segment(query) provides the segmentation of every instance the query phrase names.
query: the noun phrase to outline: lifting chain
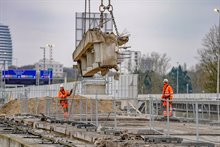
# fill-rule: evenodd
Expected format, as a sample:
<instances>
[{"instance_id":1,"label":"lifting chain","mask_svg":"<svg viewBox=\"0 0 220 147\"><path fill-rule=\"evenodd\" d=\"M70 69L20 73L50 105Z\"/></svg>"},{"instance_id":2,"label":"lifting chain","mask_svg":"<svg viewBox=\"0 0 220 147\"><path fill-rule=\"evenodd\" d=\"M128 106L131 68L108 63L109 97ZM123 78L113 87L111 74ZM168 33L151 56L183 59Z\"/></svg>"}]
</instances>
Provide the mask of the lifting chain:
<instances>
[{"instance_id":1,"label":"lifting chain","mask_svg":"<svg viewBox=\"0 0 220 147\"><path fill-rule=\"evenodd\" d=\"M103 4L103 0L101 0L101 5L99 6L100 16L99 28L103 28L103 20L104 22L103 18L104 20L103 15L103 14L105 10L105 6Z\"/></svg>"},{"instance_id":2,"label":"lifting chain","mask_svg":"<svg viewBox=\"0 0 220 147\"><path fill-rule=\"evenodd\" d=\"M103 1L104 0L101 0L101 5L99 6L100 16L100 22L99 27L102 28L103 28L104 18L104 11L107 10L108 10L111 16L113 23L116 33L117 36L119 36L119 34L115 19L113 13L113 6L111 4L111 0L109 0L109 2L107 6L104 6Z\"/></svg>"}]
</instances>

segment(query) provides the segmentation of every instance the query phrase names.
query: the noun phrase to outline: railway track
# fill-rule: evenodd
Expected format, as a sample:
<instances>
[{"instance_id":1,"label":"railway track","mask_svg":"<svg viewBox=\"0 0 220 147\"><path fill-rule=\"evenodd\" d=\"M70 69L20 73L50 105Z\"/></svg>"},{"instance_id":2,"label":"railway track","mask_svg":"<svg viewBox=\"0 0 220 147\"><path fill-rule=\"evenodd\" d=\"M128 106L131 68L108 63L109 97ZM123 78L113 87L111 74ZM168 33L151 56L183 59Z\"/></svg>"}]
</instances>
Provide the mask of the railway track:
<instances>
[{"instance_id":1,"label":"railway track","mask_svg":"<svg viewBox=\"0 0 220 147\"><path fill-rule=\"evenodd\" d=\"M51 123L63 124L64 123L72 123L69 121L70 122L60 121L56 121L51 118L51 120L47 117L43 116L31 115L26 115L19 118L7 118L1 117L0 120L0 133L3 137L8 139L9 138L15 142L19 142L16 140L20 140L19 143L20 144L25 146L29 146L30 144L34 145L33 144L41 146L45 145L53 147L57 147L62 146L69 147L90 146L95 146L92 144L85 140L82 140L74 138L70 138L65 134L63 134L55 131L54 132L52 127L49 129L40 128L38 125L33 122L30 121L24 122L24 119L28 118L29 119L40 119L42 122L47 120Z\"/></svg>"},{"instance_id":2,"label":"railway track","mask_svg":"<svg viewBox=\"0 0 220 147\"><path fill-rule=\"evenodd\" d=\"M184 143L186 143L183 138L193 136L195 136L195 133L189 132L185 132L180 133L170 132L170 136L164 136L164 133L161 134L151 129L146 129L146 120L130 120L124 119L118 120L118 130L111 127L102 128L98 128L92 123L87 123L79 121L67 120L61 120L46 116L44 114L38 115L25 114L21 115L18 115L11 117L0 116L0 143L4 142L23 145L25 147L39 146L40 147L80 147L85 146L89 147L96 146L102 147L103 146L111 147L118 146L140 146L156 144L158 147L166 145L167 146L185 146ZM205 132L201 132L199 136L214 137L220 137L220 134L216 132L211 133ZM115 123L110 120L107 126L111 126ZM99 124L106 124L106 121L100 121ZM133 131L129 131L129 127L130 129L134 128L137 132ZM212 147L213 143L209 143L208 146ZM194 141L189 145L196 145ZM161 124L161 121L156 122ZM177 121L172 122L177 124ZM135 128L137 127L141 129Z\"/></svg>"}]
</instances>

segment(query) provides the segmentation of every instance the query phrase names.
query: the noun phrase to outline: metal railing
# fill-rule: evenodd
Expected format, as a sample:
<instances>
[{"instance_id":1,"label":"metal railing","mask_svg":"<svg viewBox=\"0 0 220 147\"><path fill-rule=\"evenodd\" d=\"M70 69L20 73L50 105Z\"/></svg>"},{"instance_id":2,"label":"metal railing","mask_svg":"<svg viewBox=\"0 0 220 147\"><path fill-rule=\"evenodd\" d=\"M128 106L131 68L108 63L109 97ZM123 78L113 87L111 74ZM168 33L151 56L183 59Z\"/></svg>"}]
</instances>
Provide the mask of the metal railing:
<instances>
[{"instance_id":1,"label":"metal railing","mask_svg":"<svg viewBox=\"0 0 220 147\"><path fill-rule=\"evenodd\" d=\"M86 124L90 123L94 125L98 128L100 126L110 128L116 130L121 127L119 122L121 118L133 118L131 117L141 118L145 120L147 125L150 129L163 135L167 137L172 137L172 129L171 124L174 118L188 122L194 124L195 140L193 140L197 142L201 142L200 135L200 127L201 123L207 123L218 120L217 113L218 115L216 106L219 107L218 103L215 101L213 101L213 106L216 110L215 111L211 109L211 101L201 100L173 100L173 106L180 103L184 104L187 107L184 107L185 111L177 111L177 109L173 109L173 113L174 117L169 117L169 107L167 107L168 116L162 122L157 119L162 118L160 100L154 97L147 97L144 99L139 100L136 98L130 99L116 99L116 97L112 97L112 99L102 99L101 95L96 94L95 97L88 97L78 96L67 98L68 104L68 111L69 115L68 120L82 122ZM19 98L20 110L18 113L43 114L52 118L60 120L64 120L63 110L60 104L60 100L64 100L55 96L51 96L38 98L28 98L27 95L23 95ZM204 105L208 106L210 108L205 109ZM141 101L143 105L137 105ZM142 110L140 110L141 106L145 108ZM160 128L157 127L160 126Z\"/></svg>"}]
</instances>

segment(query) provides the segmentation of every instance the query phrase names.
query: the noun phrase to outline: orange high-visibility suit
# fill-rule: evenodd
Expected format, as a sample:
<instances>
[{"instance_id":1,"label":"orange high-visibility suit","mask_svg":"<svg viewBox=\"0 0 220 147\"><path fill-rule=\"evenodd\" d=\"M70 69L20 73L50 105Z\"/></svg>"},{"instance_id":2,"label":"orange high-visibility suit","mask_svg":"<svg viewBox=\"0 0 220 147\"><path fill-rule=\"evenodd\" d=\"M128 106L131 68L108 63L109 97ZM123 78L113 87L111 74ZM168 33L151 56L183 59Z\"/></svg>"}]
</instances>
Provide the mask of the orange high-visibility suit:
<instances>
[{"instance_id":1,"label":"orange high-visibility suit","mask_svg":"<svg viewBox=\"0 0 220 147\"><path fill-rule=\"evenodd\" d=\"M168 116L172 116L172 104L173 94L173 90L171 86L167 84L169 83L165 82L164 83L161 99L162 97L163 102L162 100L162 105L164 108L164 116L167 116L167 111L166 113L167 109L166 109L167 107L167 101L165 100L169 100L169 105L170 115Z\"/></svg>"},{"instance_id":2,"label":"orange high-visibility suit","mask_svg":"<svg viewBox=\"0 0 220 147\"><path fill-rule=\"evenodd\" d=\"M66 92L63 88L63 90L60 90L58 93L58 97L61 98L60 103L62 107L64 110L64 112L67 112L68 110L68 103L67 99L69 95L70 97L70 94L67 90Z\"/></svg>"}]
</instances>

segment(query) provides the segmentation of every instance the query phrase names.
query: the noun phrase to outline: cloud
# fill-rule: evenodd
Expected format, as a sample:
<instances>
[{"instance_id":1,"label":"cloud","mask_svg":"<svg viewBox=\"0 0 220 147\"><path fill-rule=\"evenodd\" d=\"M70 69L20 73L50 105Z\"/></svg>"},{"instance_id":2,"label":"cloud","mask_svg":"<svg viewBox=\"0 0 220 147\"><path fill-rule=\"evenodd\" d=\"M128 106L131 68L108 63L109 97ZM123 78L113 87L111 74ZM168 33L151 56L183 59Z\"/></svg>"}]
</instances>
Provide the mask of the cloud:
<instances>
[{"instance_id":1,"label":"cloud","mask_svg":"<svg viewBox=\"0 0 220 147\"><path fill-rule=\"evenodd\" d=\"M219 4L219 0L205 0L203 1L197 0L131 0L112 0L115 18L119 31L122 31L126 28L131 34L129 45L131 45L133 50L139 50L145 53L156 51L160 53L166 53L172 60L172 64L176 64L177 61L191 65L195 64L197 62L194 58L197 54L196 50L201 47L201 40L208 31L211 26L218 23L218 19L215 13L212 12L213 8ZM0 22L10 26L13 39L14 49L14 56L17 58L20 65L36 63L43 55L39 47L51 42L55 45L54 50L54 59L69 67L73 64L71 55L74 49L75 37L75 12L84 12L84 1L80 0L0 0ZM100 4L100 0L91 0L91 12L98 12L98 7ZM105 4L109 1L105 0Z\"/></svg>"}]
</instances>

